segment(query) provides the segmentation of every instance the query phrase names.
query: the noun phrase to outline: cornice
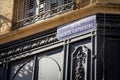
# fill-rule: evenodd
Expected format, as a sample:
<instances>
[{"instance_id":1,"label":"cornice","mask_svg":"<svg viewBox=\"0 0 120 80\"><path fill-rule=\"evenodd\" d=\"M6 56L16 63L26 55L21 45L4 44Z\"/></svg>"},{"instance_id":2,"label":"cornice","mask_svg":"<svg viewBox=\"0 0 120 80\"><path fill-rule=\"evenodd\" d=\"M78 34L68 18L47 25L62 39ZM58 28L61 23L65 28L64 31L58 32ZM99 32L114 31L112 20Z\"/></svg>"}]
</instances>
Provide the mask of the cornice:
<instances>
[{"instance_id":1,"label":"cornice","mask_svg":"<svg viewBox=\"0 0 120 80\"><path fill-rule=\"evenodd\" d=\"M44 36L37 38L36 38L29 40L29 39L26 41L25 41L22 43L19 42L19 43L6 47L5 47L2 49L0 49L0 64L2 64L1 61L2 60L6 59L4 58L8 58L13 59L11 57L15 58L13 57L17 55L24 55L28 53L28 51L42 47L46 46L47 45L53 43L57 41L56 34L57 33L52 33L52 34ZM25 56L21 56L23 57Z\"/></svg>"}]
</instances>

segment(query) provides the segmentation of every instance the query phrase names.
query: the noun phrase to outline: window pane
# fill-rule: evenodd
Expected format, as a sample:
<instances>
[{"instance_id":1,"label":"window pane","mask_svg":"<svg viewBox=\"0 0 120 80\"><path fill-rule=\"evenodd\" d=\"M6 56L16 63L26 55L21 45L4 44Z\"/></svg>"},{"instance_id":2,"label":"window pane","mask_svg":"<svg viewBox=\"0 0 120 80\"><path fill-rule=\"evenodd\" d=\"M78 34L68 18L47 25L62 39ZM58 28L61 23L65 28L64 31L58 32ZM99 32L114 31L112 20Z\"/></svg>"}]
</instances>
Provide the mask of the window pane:
<instances>
[{"instance_id":1,"label":"window pane","mask_svg":"<svg viewBox=\"0 0 120 80\"><path fill-rule=\"evenodd\" d=\"M61 78L61 73L63 65L63 53L62 52L60 53L55 54L45 57L41 58L39 61L39 70L38 77L39 75L38 80L60 80Z\"/></svg>"},{"instance_id":2,"label":"window pane","mask_svg":"<svg viewBox=\"0 0 120 80\"><path fill-rule=\"evenodd\" d=\"M10 75L11 73L10 80L32 80L33 70L33 60L31 61L26 63L25 61L25 63L23 62L24 63L19 62L18 64L14 65L11 66L11 71Z\"/></svg>"}]
</instances>

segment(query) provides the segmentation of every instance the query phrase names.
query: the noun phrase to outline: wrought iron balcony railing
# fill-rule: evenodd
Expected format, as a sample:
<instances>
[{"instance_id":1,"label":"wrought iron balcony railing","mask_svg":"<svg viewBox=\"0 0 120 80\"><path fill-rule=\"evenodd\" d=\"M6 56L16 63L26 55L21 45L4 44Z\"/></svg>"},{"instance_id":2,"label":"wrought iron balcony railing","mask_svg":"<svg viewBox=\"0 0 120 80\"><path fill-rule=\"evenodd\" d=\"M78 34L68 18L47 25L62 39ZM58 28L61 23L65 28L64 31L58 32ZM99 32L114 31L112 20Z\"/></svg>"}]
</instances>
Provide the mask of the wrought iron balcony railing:
<instances>
[{"instance_id":1,"label":"wrought iron balcony railing","mask_svg":"<svg viewBox=\"0 0 120 80\"><path fill-rule=\"evenodd\" d=\"M73 10L74 3L72 0L71 2L64 4L61 6L59 6L53 9L46 11L41 12L37 15L32 16L27 18L25 18L14 23L13 24L13 29L16 29L30 24L35 23L38 21L45 20L46 19L54 16L68 11Z\"/></svg>"}]
</instances>

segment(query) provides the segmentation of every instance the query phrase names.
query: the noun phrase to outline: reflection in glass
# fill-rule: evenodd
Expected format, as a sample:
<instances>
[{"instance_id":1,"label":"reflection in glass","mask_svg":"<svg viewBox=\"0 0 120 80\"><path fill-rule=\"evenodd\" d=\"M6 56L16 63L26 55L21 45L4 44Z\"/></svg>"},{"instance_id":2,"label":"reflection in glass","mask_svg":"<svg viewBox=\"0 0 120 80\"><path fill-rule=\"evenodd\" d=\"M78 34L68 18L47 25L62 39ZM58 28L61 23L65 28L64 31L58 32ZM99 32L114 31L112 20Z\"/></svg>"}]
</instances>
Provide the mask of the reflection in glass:
<instances>
[{"instance_id":1,"label":"reflection in glass","mask_svg":"<svg viewBox=\"0 0 120 80\"><path fill-rule=\"evenodd\" d=\"M59 53L55 54L48 56L43 57L39 59L39 67L38 80L61 80L61 72L63 65L63 54L62 53Z\"/></svg>"},{"instance_id":2,"label":"reflection in glass","mask_svg":"<svg viewBox=\"0 0 120 80\"><path fill-rule=\"evenodd\" d=\"M31 62L25 62L24 64L24 62L20 64L17 64L13 66L12 65L11 72L10 80L32 80L33 68L33 61L29 61Z\"/></svg>"}]
</instances>

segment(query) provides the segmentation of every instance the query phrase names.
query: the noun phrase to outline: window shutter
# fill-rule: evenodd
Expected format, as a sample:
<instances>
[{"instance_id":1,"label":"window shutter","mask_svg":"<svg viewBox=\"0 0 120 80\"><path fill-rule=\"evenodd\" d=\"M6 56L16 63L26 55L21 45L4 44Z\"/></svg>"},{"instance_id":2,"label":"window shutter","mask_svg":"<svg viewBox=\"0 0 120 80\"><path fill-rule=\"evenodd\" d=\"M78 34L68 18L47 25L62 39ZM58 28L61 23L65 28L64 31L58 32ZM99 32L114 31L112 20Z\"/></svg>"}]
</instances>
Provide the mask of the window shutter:
<instances>
[{"instance_id":1,"label":"window shutter","mask_svg":"<svg viewBox=\"0 0 120 80\"><path fill-rule=\"evenodd\" d=\"M66 4L70 2L72 2L72 0L64 0L64 4Z\"/></svg>"},{"instance_id":2,"label":"window shutter","mask_svg":"<svg viewBox=\"0 0 120 80\"><path fill-rule=\"evenodd\" d=\"M23 19L24 9L24 0L15 0L14 5L13 20L13 24L14 23L22 19Z\"/></svg>"},{"instance_id":3,"label":"window shutter","mask_svg":"<svg viewBox=\"0 0 120 80\"><path fill-rule=\"evenodd\" d=\"M45 0L39 0L39 13L41 13L41 12L45 11Z\"/></svg>"},{"instance_id":4,"label":"window shutter","mask_svg":"<svg viewBox=\"0 0 120 80\"><path fill-rule=\"evenodd\" d=\"M25 14L24 13L24 18L30 17L34 15L35 15L35 0L25 0L24 4L25 8L24 10Z\"/></svg>"},{"instance_id":5,"label":"window shutter","mask_svg":"<svg viewBox=\"0 0 120 80\"><path fill-rule=\"evenodd\" d=\"M56 8L58 5L58 1L56 0L51 0L51 10L52 10L51 14L56 13L57 13L57 9Z\"/></svg>"},{"instance_id":6,"label":"window shutter","mask_svg":"<svg viewBox=\"0 0 120 80\"><path fill-rule=\"evenodd\" d=\"M56 0L51 0L51 9L53 9L58 6L58 1Z\"/></svg>"}]
</instances>

